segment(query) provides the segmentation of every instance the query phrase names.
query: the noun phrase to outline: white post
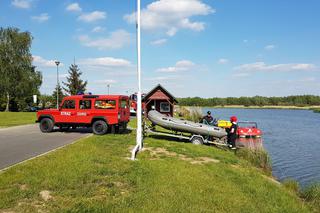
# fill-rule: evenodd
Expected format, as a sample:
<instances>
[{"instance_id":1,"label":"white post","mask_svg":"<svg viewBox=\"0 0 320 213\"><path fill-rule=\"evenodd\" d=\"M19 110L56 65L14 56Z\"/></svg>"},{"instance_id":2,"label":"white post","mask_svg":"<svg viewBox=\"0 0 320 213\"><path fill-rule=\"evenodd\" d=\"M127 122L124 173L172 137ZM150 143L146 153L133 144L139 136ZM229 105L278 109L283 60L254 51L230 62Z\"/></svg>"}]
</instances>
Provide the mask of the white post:
<instances>
[{"instance_id":1,"label":"white post","mask_svg":"<svg viewBox=\"0 0 320 213\"><path fill-rule=\"evenodd\" d=\"M60 87L59 82L59 69L58 69L60 62L59 61L55 61L55 63L57 67L57 87L56 91L57 95L56 93L57 97L56 96L57 105L57 109L59 109L59 92L58 94L59 90L59 85Z\"/></svg>"},{"instance_id":2,"label":"white post","mask_svg":"<svg viewBox=\"0 0 320 213\"><path fill-rule=\"evenodd\" d=\"M56 99L57 105L56 103L56 108L59 109L59 76L58 63L57 66L57 83L56 96L57 96Z\"/></svg>"},{"instance_id":3,"label":"white post","mask_svg":"<svg viewBox=\"0 0 320 213\"><path fill-rule=\"evenodd\" d=\"M138 84L137 103L137 114L136 112L137 119L137 123L136 142L136 146L132 151L132 155L131 159L134 160L135 158L136 152L137 152L142 149L142 109L141 90L141 58L140 51L141 43L140 45L141 31L141 21L140 14L141 16L140 7L140 0L137 0L137 17L136 15L137 21L137 58L138 62L137 64Z\"/></svg>"}]
</instances>

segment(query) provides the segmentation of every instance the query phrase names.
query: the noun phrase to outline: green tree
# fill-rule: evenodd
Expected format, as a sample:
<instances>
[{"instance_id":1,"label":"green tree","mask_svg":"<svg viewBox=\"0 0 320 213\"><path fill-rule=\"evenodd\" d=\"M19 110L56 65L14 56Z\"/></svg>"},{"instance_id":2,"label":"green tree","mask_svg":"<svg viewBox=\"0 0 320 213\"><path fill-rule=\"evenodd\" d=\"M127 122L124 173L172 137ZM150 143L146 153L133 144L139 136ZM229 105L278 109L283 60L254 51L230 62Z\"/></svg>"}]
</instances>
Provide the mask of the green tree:
<instances>
[{"instance_id":1,"label":"green tree","mask_svg":"<svg viewBox=\"0 0 320 213\"><path fill-rule=\"evenodd\" d=\"M232 105L256 106L267 106L271 105L280 106L303 106L320 105L320 96L308 95L298 96L276 97L264 97L260 96L248 97L243 97L235 98L237 97L217 98L218 97L212 98L204 98L196 97L178 98L179 104L186 106L201 106Z\"/></svg>"},{"instance_id":2,"label":"green tree","mask_svg":"<svg viewBox=\"0 0 320 213\"><path fill-rule=\"evenodd\" d=\"M56 107L57 103L56 105L57 101L57 89L58 89L59 105L59 107L61 103L63 98L66 96L63 91L61 86L60 85L60 84L56 86L54 91L53 92L52 96L53 98L53 107Z\"/></svg>"},{"instance_id":3,"label":"green tree","mask_svg":"<svg viewBox=\"0 0 320 213\"><path fill-rule=\"evenodd\" d=\"M75 95L79 92L85 92L86 90L87 81L83 81L80 77L82 74L82 73L76 64L72 64L69 68L68 74L70 75L67 78L67 82L63 82L63 84L65 87L63 88L68 95Z\"/></svg>"},{"instance_id":4,"label":"green tree","mask_svg":"<svg viewBox=\"0 0 320 213\"><path fill-rule=\"evenodd\" d=\"M55 94L57 93L55 93L52 95L41 94L39 98L39 104L41 107L42 108L48 108L55 107L57 106L53 104L56 103L56 99L55 100L53 95L55 95L55 98L56 96ZM61 91L61 88L60 89Z\"/></svg>"},{"instance_id":5,"label":"green tree","mask_svg":"<svg viewBox=\"0 0 320 213\"><path fill-rule=\"evenodd\" d=\"M40 71L36 71L35 67L32 66L32 57L30 50L32 39L30 32L21 32L16 28L0 28L0 96L2 96L0 100L5 100L5 111L16 110L20 110L32 103L32 94L39 94L39 88L42 82L42 76Z\"/></svg>"}]
</instances>

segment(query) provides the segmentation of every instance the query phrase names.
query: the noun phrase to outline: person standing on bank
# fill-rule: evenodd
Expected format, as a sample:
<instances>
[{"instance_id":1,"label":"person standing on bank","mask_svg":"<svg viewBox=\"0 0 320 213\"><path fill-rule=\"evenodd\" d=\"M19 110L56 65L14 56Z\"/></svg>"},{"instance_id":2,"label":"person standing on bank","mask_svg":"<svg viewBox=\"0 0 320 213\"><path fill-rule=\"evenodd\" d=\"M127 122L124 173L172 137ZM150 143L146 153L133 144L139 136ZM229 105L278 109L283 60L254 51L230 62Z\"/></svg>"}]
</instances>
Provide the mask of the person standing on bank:
<instances>
[{"instance_id":1,"label":"person standing on bank","mask_svg":"<svg viewBox=\"0 0 320 213\"><path fill-rule=\"evenodd\" d=\"M230 148L232 149L236 149L236 145L235 144L237 136L237 131L238 127L237 122L237 118L236 116L232 116L231 118L230 116L230 121L232 124L228 132L228 143Z\"/></svg>"}]
</instances>

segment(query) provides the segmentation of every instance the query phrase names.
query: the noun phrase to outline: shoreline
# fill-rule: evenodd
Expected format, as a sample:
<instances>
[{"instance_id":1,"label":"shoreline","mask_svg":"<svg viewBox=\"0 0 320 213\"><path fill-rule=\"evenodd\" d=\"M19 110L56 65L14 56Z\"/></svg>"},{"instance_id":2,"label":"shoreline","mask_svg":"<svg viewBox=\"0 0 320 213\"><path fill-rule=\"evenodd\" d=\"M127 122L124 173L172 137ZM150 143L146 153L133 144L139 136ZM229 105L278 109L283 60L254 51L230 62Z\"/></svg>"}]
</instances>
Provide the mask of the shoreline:
<instances>
[{"instance_id":1,"label":"shoreline","mask_svg":"<svg viewBox=\"0 0 320 213\"><path fill-rule=\"evenodd\" d=\"M275 105L257 106L253 106L235 105L225 105L207 106L191 106L177 105L180 107L193 107L210 108L222 108L239 109L279 109L302 110L313 110L315 111L320 108L320 106L306 106L302 107L294 106L279 106Z\"/></svg>"}]
</instances>

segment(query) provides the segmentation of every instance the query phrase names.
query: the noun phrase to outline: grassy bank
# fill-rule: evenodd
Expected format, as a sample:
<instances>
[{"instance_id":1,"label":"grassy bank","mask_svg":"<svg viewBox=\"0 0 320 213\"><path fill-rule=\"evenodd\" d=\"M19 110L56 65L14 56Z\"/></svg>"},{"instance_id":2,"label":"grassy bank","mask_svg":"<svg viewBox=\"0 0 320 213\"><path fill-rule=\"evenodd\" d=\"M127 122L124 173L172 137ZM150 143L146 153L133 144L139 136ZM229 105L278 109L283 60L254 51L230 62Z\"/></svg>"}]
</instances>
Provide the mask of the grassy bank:
<instances>
[{"instance_id":1,"label":"grassy bank","mask_svg":"<svg viewBox=\"0 0 320 213\"><path fill-rule=\"evenodd\" d=\"M36 117L36 113L32 112L0 112L0 128L3 127L8 127L35 123Z\"/></svg>"},{"instance_id":2,"label":"grassy bank","mask_svg":"<svg viewBox=\"0 0 320 213\"><path fill-rule=\"evenodd\" d=\"M248 162L237 157L232 152L209 147L156 139L150 137L145 139L145 150L139 154L137 162L128 160L130 152L135 140L135 134L116 135L94 136L82 140L65 148L14 167L0 174L0 211L25 212L111 212L238 212L311 212L310 208L295 195L281 185L274 182L272 178L268 177L260 170L254 167Z\"/></svg>"}]
</instances>

